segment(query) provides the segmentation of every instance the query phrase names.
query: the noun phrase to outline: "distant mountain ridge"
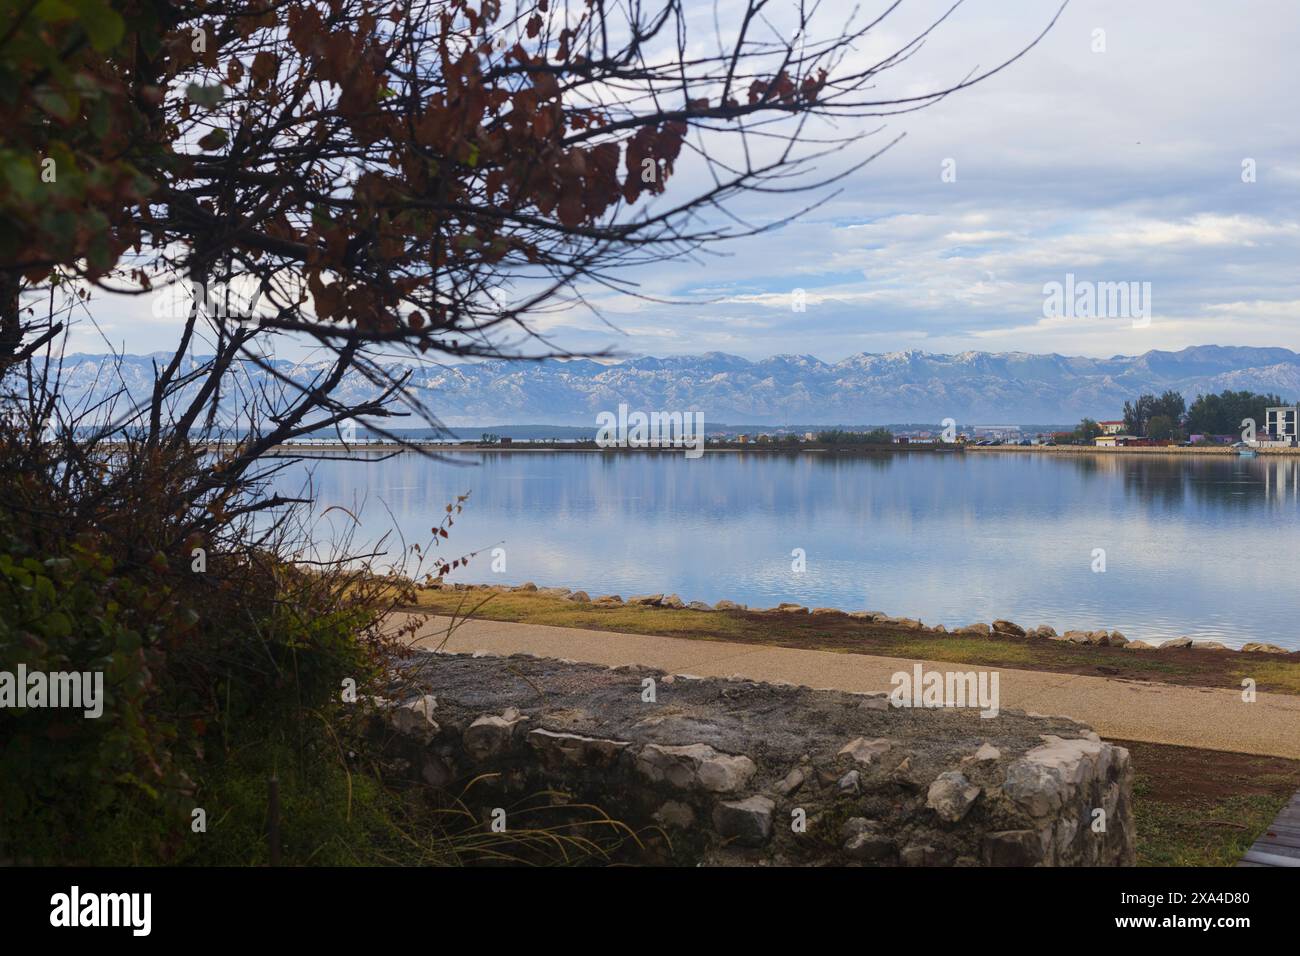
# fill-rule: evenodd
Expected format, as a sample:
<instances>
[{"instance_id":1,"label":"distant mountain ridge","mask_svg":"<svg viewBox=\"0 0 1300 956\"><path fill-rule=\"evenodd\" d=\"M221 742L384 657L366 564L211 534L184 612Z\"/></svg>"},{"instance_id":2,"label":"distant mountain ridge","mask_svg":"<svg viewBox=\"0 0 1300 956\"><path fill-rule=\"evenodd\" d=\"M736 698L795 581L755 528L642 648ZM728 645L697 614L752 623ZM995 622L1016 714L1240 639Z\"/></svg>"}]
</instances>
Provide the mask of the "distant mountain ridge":
<instances>
[{"instance_id":1,"label":"distant mountain ridge","mask_svg":"<svg viewBox=\"0 0 1300 956\"><path fill-rule=\"evenodd\" d=\"M914 350L876 354L862 353L829 364L809 355L781 355L754 361L725 353L635 358L613 364L584 360L551 360L535 363L496 361L462 365L415 367L409 386L448 425L535 423L590 425L599 411L616 409L620 403L645 411L702 411L710 422L743 422L752 424L934 421L951 417L962 423L1074 422L1085 416L1102 419L1119 417L1124 402L1143 392L1181 391L1190 403L1198 394L1233 389L1277 393L1290 402L1300 396L1300 354L1287 349L1208 345L1100 359L1024 352L935 354ZM106 398L118 380L106 370L107 356L77 355L66 358L64 392L68 400ZM125 356L120 381L138 401L147 395L152 373L152 356ZM358 373L343 381L339 394L344 400L371 397L376 388ZM304 383L325 366L278 360L276 369ZM248 374L255 380L266 375L250 365Z\"/></svg>"}]
</instances>

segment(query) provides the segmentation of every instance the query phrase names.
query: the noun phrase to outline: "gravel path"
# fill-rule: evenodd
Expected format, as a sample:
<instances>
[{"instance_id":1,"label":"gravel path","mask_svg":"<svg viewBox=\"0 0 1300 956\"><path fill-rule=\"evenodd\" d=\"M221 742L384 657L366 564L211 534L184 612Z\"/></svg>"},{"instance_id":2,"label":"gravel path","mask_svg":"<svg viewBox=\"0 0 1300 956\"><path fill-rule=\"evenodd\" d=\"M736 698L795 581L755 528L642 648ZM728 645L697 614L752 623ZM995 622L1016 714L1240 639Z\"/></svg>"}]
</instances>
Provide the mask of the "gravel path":
<instances>
[{"instance_id":1,"label":"gravel path","mask_svg":"<svg viewBox=\"0 0 1300 956\"><path fill-rule=\"evenodd\" d=\"M1087 724L1106 737L1300 759L1300 696L1259 693L1254 703L1243 702L1241 689L1194 688L1084 676L998 668L1001 707L1069 717ZM671 672L708 676L742 675L752 679L858 692L890 691L892 674L911 670L916 661L911 659L795 649L484 620L463 620L449 637L446 617L430 617L415 636L415 645L427 649L442 645L455 652L483 651L495 655L521 653L607 665L641 664ZM988 670L974 665L921 661L927 671ZM402 624L410 615L394 615L394 625Z\"/></svg>"}]
</instances>

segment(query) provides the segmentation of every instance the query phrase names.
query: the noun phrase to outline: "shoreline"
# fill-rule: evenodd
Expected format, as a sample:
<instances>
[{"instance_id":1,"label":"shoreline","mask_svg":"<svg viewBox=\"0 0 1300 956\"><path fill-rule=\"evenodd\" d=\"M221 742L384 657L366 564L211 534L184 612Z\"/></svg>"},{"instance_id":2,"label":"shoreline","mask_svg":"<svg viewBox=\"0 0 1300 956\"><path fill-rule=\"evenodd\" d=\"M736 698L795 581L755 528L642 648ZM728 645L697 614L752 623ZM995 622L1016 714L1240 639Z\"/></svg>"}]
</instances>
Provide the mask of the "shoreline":
<instances>
[{"instance_id":1,"label":"shoreline","mask_svg":"<svg viewBox=\"0 0 1300 956\"><path fill-rule=\"evenodd\" d=\"M560 587L540 587L530 581L516 586L438 581L424 588L438 592L496 592L554 598L593 608L625 608L664 609L705 613L733 612L768 615L797 615L803 618L848 619L914 633L920 636L993 639L1002 638L1041 640L1087 646L1122 648L1126 650L1185 650L1230 652L1236 654L1294 655L1300 652L1263 641L1249 641L1236 648L1214 641L1199 641L1186 636L1161 640L1157 643L1128 637L1118 630L1091 630L1071 629L1059 633L1049 625L1025 627L1005 619L974 623L950 629L941 624L930 626L916 619L896 617L877 611L847 611L837 608L808 606L785 602L772 607L758 608L724 599L712 605L701 601L685 602L676 594L636 595L626 598L613 593L592 598L586 591Z\"/></svg>"},{"instance_id":2,"label":"shoreline","mask_svg":"<svg viewBox=\"0 0 1300 956\"><path fill-rule=\"evenodd\" d=\"M1190 447L1176 446L1153 447L1135 446L1101 447L1060 445L1056 446L968 446L969 450L981 453L988 452L1005 452L1075 454L1118 454L1155 455L1166 454L1176 456L1198 455L1240 457L1243 451L1250 453L1245 457L1273 455L1278 456L1300 456L1300 447L1263 447L1242 449L1229 446Z\"/></svg>"},{"instance_id":3,"label":"shoreline","mask_svg":"<svg viewBox=\"0 0 1300 956\"><path fill-rule=\"evenodd\" d=\"M1132 447L1047 446L903 445L849 446L728 444L724 445L706 444L702 457L715 453L820 454L859 456L920 453L930 454L1009 453L1081 455L1165 455L1174 456L1242 457L1242 451L1251 452L1244 457L1300 457L1300 447L1271 447L1240 449L1227 446L1199 447ZM345 444L332 441L327 443L277 446L269 453L275 456L288 456L321 452L365 453L369 452L400 453L408 451L460 453L531 453L554 452L600 454L683 454L683 448L604 448L568 443L532 443L503 446L462 443L412 442L408 443L382 442Z\"/></svg>"}]
</instances>

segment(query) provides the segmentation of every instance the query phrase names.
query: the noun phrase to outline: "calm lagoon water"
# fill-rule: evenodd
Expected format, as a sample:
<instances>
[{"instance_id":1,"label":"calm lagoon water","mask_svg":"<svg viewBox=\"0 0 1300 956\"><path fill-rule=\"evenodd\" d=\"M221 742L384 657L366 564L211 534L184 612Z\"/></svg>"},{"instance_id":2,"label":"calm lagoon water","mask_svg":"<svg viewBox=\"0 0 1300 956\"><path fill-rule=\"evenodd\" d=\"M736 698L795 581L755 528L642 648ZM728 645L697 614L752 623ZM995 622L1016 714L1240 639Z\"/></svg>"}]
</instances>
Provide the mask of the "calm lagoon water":
<instances>
[{"instance_id":1,"label":"calm lagoon water","mask_svg":"<svg viewBox=\"0 0 1300 956\"><path fill-rule=\"evenodd\" d=\"M334 504L360 516L358 541L375 542L387 533L389 554L400 554L400 539L425 546L448 501L468 491L471 499L439 552L449 557L482 550L452 581L574 587L596 594L678 593L686 601L728 598L758 607L787 602L877 611L953 626L1005 617L1027 626L1121 630L1131 638L1158 640L1185 635L1235 646L1257 640L1300 649L1300 461L1294 458L1170 457L989 453L838 456L822 453L710 453L695 461L669 453L487 452L450 456L459 466L406 454L380 462L323 460L307 463L319 512ZM325 539L353 522L337 510L321 518L316 530ZM301 491L305 475L289 471L279 481L282 490ZM506 570L492 572L493 547L505 548ZM792 550L804 549L807 570L794 573ZM1094 572L1094 549L1105 549L1105 573Z\"/></svg>"}]
</instances>

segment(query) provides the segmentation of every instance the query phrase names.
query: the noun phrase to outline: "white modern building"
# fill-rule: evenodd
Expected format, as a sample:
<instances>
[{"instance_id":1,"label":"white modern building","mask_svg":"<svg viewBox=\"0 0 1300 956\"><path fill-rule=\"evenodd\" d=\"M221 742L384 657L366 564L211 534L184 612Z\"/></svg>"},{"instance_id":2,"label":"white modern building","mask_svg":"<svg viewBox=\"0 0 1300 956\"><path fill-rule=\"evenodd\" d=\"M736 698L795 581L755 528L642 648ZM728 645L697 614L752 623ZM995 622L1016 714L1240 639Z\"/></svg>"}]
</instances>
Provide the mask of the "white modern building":
<instances>
[{"instance_id":1,"label":"white modern building","mask_svg":"<svg viewBox=\"0 0 1300 956\"><path fill-rule=\"evenodd\" d=\"M1264 432L1271 439L1293 445L1297 444L1298 431L1297 424L1300 417L1300 405L1267 407Z\"/></svg>"}]
</instances>

